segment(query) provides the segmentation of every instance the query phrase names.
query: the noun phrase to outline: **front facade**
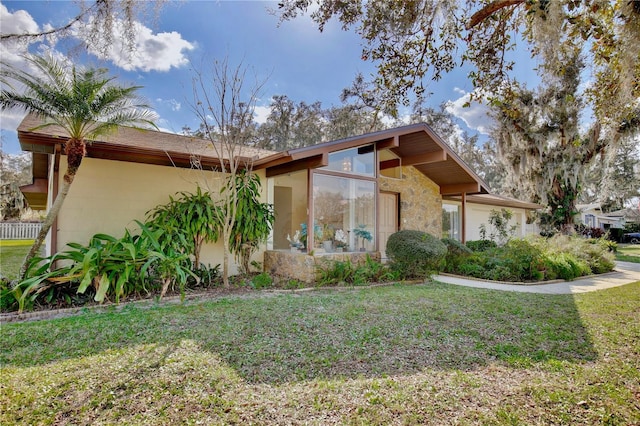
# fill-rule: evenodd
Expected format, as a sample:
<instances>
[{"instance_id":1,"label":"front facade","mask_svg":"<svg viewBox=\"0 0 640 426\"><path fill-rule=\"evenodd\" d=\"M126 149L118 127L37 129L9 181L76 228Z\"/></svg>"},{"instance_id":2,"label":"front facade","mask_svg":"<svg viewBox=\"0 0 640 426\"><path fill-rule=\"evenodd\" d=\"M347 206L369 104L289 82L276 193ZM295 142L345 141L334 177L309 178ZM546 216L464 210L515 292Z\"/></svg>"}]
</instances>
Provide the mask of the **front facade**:
<instances>
[{"instance_id":1,"label":"front facade","mask_svg":"<svg viewBox=\"0 0 640 426\"><path fill-rule=\"evenodd\" d=\"M384 259L387 237L400 229L414 229L441 236L443 227L443 205L456 205L461 212L458 218L462 242L474 232L467 222L476 215L469 207L473 197L489 193L486 185L426 124L417 124L278 153L248 148L238 153L261 179L263 191L261 201L273 204L276 216L271 238L256 260L263 261L267 272L312 282L316 263L328 258L364 259L366 255ZM120 236L126 227L135 228L135 219L143 220L147 212L181 191L194 192L198 186L213 191L224 175L215 171L223 161L207 141L154 131L139 131L125 128L112 138L92 143L47 242L47 254L62 250L68 242L86 243L93 234L102 233ZM22 149L34 153L34 183L22 188L29 202L51 205L64 174L64 136L49 129L33 131L39 122L37 118L29 115L18 128ZM202 258L204 263L218 264L222 254L221 243L205 247ZM523 214L519 219L523 224L527 220Z\"/></svg>"}]
</instances>

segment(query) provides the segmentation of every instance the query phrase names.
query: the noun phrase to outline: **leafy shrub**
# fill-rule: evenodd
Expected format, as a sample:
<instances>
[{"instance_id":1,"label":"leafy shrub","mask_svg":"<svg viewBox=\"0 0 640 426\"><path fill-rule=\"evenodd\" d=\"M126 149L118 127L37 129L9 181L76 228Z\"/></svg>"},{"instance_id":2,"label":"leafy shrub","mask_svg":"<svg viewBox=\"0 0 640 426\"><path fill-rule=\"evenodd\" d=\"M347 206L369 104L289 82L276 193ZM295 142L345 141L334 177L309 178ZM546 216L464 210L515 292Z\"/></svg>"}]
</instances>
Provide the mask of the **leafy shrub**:
<instances>
[{"instance_id":1,"label":"leafy shrub","mask_svg":"<svg viewBox=\"0 0 640 426\"><path fill-rule=\"evenodd\" d=\"M424 232L413 230L402 230L391 235L387 241L386 252L391 261L392 267L399 275L406 278L411 277L425 277L430 271L439 270L441 263L447 253L447 248L444 243L437 238Z\"/></svg>"},{"instance_id":2,"label":"leafy shrub","mask_svg":"<svg viewBox=\"0 0 640 426\"><path fill-rule=\"evenodd\" d=\"M523 239L512 239L506 245L502 256L503 262L503 266L509 269L514 280L523 281L537 280L541 278L540 267L543 263L543 251L536 245L532 244L529 240Z\"/></svg>"},{"instance_id":3,"label":"leafy shrub","mask_svg":"<svg viewBox=\"0 0 640 426\"><path fill-rule=\"evenodd\" d=\"M467 241L465 244L468 248L475 252L480 252L489 250L497 247L497 243L493 241L489 240L475 240L473 241Z\"/></svg>"},{"instance_id":4,"label":"leafy shrub","mask_svg":"<svg viewBox=\"0 0 640 426\"><path fill-rule=\"evenodd\" d=\"M447 253L445 257L444 266L444 270L448 272L455 271L462 261L472 253L472 250L458 241L454 239L448 238L443 238L442 241L447 248Z\"/></svg>"},{"instance_id":5,"label":"leafy shrub","mask_svg":"<svg viewBox=\"0 0 640 426\"><path fill-rule=\"evenodd\" d=\"M273 280L271 276L266 273L263 272L253 277L251 281L251 286L256 289L262 289L269 288L273 286Z\"/></svg>"},{"instance_id":6,"label":"leafy shrub","mask_svg":"<svg viewBox=\"0 0 640 426\"><path fill-rule=\"evenodd\" d=\"M89 289L95 291L94 300L101 303L105 298L113 297L117 303L122 298L133 294L148 293L161 283L161 296L173 285L178 285L182 295L189 276L197 278L190 270L191 263L187 253L176 253L172 244L164 245L160 244L161 229L152 230L140 222L136 221L141 230L140 235L134 235L127 230L121 239L105 234L95 234L86 246L76 243L68 243L70 249L46 258L35 258L30 264L28 270L28 278L13 289L21 311L38 299L45 302L54 299L53 295L65 288L74 290L78 294L85 294ZM63 265L55 270L55 264L61 260Z\"/></svg>"},{"instance_id":7,"label":"leafy shrub","mask_svg":"<svg viewBox=\"0 0 640 426\"><path fill-rule=\"evenodd\" d=\"M11 286L11 283L9 279L0 276L0 312L13 311L18 308L18 301L14 292Z\"/></svg>"},{"instance_id":8,"label":"leafy shrub","mask_svg":"<svg viewBox=\"0 0 640 426\"><path fill-rule=\"evenodd\" d=\"M367 254L364 264L355 264L349 259L344 261L326 260L323 265L319 266L317 272L317 286L352 285L364 285L370 283L391 281L397 279L397 275L392 272L388 267L374 260Z\"/></svg>"},{"instance_id":9,"label":"leafy shrub","mask_svg":"<svg viewBox=\"0 0 640 426\"><path fill-rule=\"evenodd\" d=\"M201 286L206 288L219 285L220 283L220 264L218 264L213 267L209 264L209 265L200 264L200 267L192 269L193 275L188 277L187 286L190 287L194 287Z\"/></svg>"},{"instance_id":10,"label":"leafy shrub","mask_svg":"<svg viewBox=\"0 0 640 426\"><path fill-rule=\"evenodd\" d=\"M557 235L550 238L520 239L512 239L503 247L496 247L481 251L477 251L463 259L452 272L474 277L494 280L509 281L551 280L558 278L570 280L593 273L602 273L612 270L614 265L613 255L608 249L608 244L601 242L606 240L600 239L596 240L579 237L570 237L562 235Z\"/></svg>"}]
</instances>

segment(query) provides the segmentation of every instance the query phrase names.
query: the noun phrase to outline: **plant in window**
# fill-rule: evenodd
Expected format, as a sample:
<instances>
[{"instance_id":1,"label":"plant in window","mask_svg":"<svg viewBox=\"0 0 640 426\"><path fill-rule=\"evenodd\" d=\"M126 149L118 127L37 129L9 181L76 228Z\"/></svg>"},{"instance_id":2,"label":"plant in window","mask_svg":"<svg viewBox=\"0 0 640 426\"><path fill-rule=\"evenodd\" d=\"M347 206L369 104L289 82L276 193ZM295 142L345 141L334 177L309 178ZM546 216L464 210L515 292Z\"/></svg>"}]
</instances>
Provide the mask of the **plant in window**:
<instances>
[{"instance_id":1,"label":"plant in window","mask_svg":"<svg viewBox=\"0 0 640 426\"><path fill-rule=\"evenodd\" d=\"M314 242L318 245L322 240L323 231L322 233L322 227L316 223L314 223ZM301 226L300 241L306 245L307 245L307 238L308 232L306 223L302 223Z\"/></svg>"},{"instance_id":2,"label":"plant in window","mask_svg":"<svg viewBox=\"0 0 640 426\"><path fill-rule=\"evenodd\" d=\"M336 247L342 249L347 248L348 244L348 237L346 233L341 229L337 229L335 232L334 236L334 240Z\"/></svg>"},{"instance_id":3,"label":"plant in window","mask_svg":"<svg viewBox=\"0 0 640 426\"><path fill-rule=\"evenodd\" d=\"M301 241L301 235L300 230L296 230L296 231L293 237L291 237L288 233L286 238L289 242L291 247L298 248L302 247L303 245Z\"/></svg>"},{"instance_id":4,"label":"plant in window","mask_svg":"<svg viewBox=\"0 0 640 426\"><path fill-rule=\"evenodd\" d=\"M372 241L373 238L371 232L366 229L366 225L362 224L361 223L358 227L353 230L354 234L356 237L361 239L362 240L362 244L361 251L365 251L365 240L368 241Z\"/></svg>"}]
</instances>

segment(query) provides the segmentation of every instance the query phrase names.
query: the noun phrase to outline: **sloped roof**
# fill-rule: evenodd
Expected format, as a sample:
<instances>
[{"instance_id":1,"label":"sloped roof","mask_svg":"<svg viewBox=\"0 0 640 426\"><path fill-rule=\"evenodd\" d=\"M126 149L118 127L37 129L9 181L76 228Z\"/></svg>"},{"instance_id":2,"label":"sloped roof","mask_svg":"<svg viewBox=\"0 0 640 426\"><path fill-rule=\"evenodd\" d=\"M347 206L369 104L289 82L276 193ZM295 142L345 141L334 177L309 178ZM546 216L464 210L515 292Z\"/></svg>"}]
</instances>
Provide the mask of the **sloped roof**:
<instances>
[{"instance_id":1,"label":"sloped roof","mask_svg":"<svg viewBox=\"0 0 640 426\"><path fill-rule=\"evenodd\" d=\"M203 167L213 167L220 164L220 160L211 141L205 139L152 130L142 130L129 127L119 127L117 131L99 140L89 141L87 148L87 157L162 165L174 165L180 167L191 167L192 160L196 155ZM39 117L30 114L26 116L17 129L20 143L22 150L37 153L53 154L56 145L64 144L67 138L64 132L58 126L50 126L36 130L33 130L44 122ZM255 160L272 155L275 152L256 148L239 146L233 155ZM227 155L224 150L217 149Z\"/></svg>"},{"instance_id":2,"label":"sloped roof","mask_svg":"<svg viewBox=\"0 0 640 426\"><path fill-rule=\"evenodd\" d=\"M320 167L327 164L327 153L356 147L366 144L375 143L378 150L388 149L401 159L401 164L405 166L413 166L430 179L439 185L441 194L482 193L489 193L488 186L483 181L427 124L420 123L348 138L282 152L273 155L259 160L254 164L254 168L267 168L267 176L301 169L309 167Z\"/></svg>"},{"instance_id":3,"label":"sloped roof","mask_svg":"<svg viewBox=\"0 0 640 426\"><path fill-rule=\"evenodd\" d=\"M374 143L377 150L388 149L401 159L401 165L414 167L438 185L442 195L469 194L488 194L488 187L428 125L420 123L286 151L278 152L249 147L238 147L238 152L232 155L251 159L255 169L266 168L268 176L295 170L320 167L327 164L328 153ZM128 127L120 127L115 133L100 140L91 141L87 148L87 157L190 168L195 156L204 168L214 167L221 163L210 140L151 130L140 130ZM66 138L62 130L54 126L33 130L43 122L37 116L27 115L18 128L18 134L22 150L40 154L53 154L56 146L64 145Z\"/></svg>"}]
</instances>

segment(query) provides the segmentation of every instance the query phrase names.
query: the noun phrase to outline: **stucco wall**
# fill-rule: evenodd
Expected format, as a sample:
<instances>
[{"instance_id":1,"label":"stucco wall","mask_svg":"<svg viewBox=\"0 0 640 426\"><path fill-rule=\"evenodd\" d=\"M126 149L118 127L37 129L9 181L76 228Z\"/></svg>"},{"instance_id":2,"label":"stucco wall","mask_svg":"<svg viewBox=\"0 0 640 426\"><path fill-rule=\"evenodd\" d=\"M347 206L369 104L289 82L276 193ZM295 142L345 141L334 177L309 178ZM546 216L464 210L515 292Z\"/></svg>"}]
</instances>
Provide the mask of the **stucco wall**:
<instances>
[{"instance_id":1,"label":"stucco wall","mask_svg":"<svg viewBox=\"0 0 640 426\"><path fill-rule=\"evenodd\" d=\"M413 167L407 166L402 167L403 179L395 179L384 177L379 178L379 190L400 193L400 229L410 229L423 231L438 237L441 235L442 221L442 198L439 191L439 186Z\"/></svg>"},{"instance_id":2,"label":"stucco wall","mask_svg":"<svg viewBox=\"0 0 640 426\"><path fill-rule=\"evenodd\" d=\"M172 196L181 191L194 192L198 184L204 189L210 189L214 194L218 192L221 174L217 173L161 166L85 158L75 178L58 218L58 250L63 250L68 242L87 243L90 237L97 233L104 233L118 237L123 236L125 228L136 229L135 219L144 221L146 212L161 204L167 203ZM207 245L201 250L202 263L221 264L223 251L221 243ZM66 159L63 155L60 164L60 186L66 167ZM266 180L263 171L257 172L263 184ZM236 273L236 265L231 265L232 273ZM262 202L266 201L265 190ZM255 258L261 260L261 255Z\"/></svg>"}]
</instances>

